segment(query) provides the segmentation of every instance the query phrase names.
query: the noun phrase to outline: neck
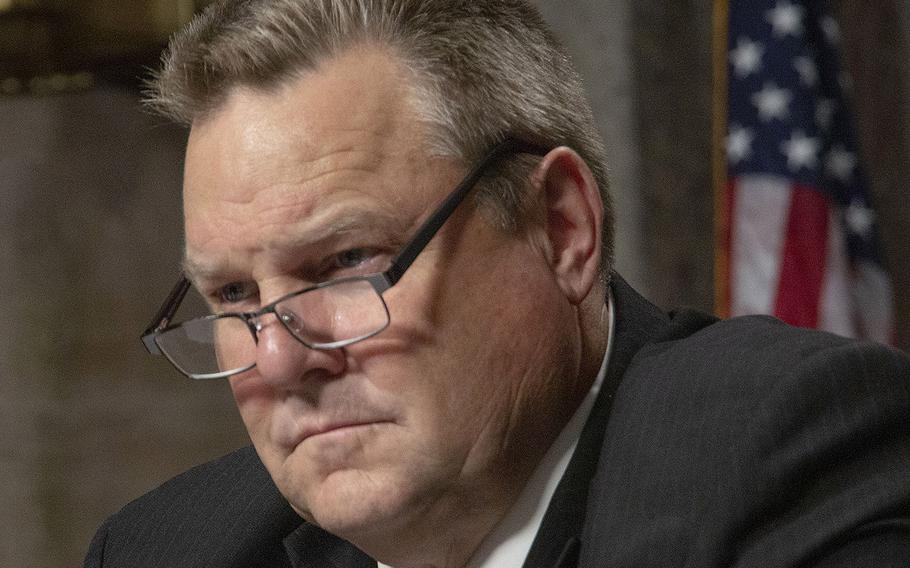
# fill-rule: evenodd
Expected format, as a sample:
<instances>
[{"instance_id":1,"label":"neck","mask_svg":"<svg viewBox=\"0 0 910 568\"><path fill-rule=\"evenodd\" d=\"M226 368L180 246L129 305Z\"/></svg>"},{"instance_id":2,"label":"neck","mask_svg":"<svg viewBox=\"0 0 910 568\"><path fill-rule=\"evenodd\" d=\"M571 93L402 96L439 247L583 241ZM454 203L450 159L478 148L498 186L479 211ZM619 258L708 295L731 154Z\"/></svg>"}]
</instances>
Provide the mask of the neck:
<instances>
[{"instance_id":1,"label":"neck","mask_svg":"<svg viewBox=\"0 0 910 568\"><path fill-rule=\"evenodd\" d=\"M579 308L579 322L582 341L582 351L579 377L584 377L584 393L590 387L598 372L609 342L609 310L607 300L608 291L606 287L598 283L592 289Z\"/></svg>"}]
</instances>

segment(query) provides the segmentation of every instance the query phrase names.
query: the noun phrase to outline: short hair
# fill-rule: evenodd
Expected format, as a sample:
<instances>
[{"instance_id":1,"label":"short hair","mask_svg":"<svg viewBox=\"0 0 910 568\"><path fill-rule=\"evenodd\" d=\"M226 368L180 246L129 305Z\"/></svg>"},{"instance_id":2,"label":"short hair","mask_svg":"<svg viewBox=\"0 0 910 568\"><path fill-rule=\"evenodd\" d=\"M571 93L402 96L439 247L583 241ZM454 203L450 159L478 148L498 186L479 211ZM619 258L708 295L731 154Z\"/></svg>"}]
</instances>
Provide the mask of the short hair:
<instances>
[{"instance_id":1,"label":"short hair","mask_svg":"<svg viewBox=\"0 0 910 568\"><path fill-rule=\"evenodd\" d=\"M370 44L389 49L410 76L411 97L417 117L428 127L425 141L429 154L456 158L468 165L481 158L493 145L509 135L546 144L570 146L587 162L599 186L604 205L602 276L606 282L613 268L614 218L603 149L581 81L564 49L535 7L521 0L221 0L210 5L172 39L162 59L163 67L150 81L146 101L152 109L187 126L217 110L236 86L267 92L353 47ZM526 157L510 160L485 179L477 195L493 222L505 229L518 230L526 221L528 174L535 162Z\"/></svg>"}]
</instances>

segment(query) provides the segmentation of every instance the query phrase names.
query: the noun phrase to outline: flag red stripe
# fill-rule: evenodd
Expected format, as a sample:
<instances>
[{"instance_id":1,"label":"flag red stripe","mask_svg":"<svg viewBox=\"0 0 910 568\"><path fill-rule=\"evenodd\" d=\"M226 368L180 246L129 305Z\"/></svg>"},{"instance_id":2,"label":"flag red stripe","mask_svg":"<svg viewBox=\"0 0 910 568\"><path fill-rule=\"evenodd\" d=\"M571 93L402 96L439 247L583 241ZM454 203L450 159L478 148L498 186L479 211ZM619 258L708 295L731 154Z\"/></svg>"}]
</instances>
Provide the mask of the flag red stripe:
<instances>
[{"instance_id":1,"label":"flag red stripe","mask_svg":"<svg viewBox=\"0 0 910 568\"><path fill-rule=\"evenodd\" d=\"M774 315L786 322L797 326L815 328L818 324L820 300L823 288L828 235L829 209L828 198L817 190L804 186L794 185L791 197L791 201Z\"/></svg>"}]
</instances>

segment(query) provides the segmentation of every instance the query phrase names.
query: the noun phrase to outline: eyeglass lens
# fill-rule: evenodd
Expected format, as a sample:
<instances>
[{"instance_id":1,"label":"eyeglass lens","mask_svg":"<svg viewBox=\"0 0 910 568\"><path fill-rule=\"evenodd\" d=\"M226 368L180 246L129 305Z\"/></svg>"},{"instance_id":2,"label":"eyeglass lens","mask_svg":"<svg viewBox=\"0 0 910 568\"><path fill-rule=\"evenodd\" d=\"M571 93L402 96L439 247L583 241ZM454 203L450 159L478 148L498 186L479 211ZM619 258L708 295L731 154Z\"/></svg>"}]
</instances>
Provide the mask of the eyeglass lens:
<instances>
[{"instance_id":1,"label":"eyeglass lens","mask_svg":"<svg viewBox=\"0 0 910 568\"><path fill-rule=\"evenodd\" d=\"M369 281L361 278L339 281L287 297L274 305L274 312L281 324L307 347L327 349L340 347L376 334L388 325L389 317L385 302ZM216 378L247 370L256 363L256 339L245 317L238 315L223 315L191 320L158 335L157 342L160 349L182 372L195 378ZM254 324L263 331L270 325L268 315L255 317Z\"/></svg>"}]
</instances>

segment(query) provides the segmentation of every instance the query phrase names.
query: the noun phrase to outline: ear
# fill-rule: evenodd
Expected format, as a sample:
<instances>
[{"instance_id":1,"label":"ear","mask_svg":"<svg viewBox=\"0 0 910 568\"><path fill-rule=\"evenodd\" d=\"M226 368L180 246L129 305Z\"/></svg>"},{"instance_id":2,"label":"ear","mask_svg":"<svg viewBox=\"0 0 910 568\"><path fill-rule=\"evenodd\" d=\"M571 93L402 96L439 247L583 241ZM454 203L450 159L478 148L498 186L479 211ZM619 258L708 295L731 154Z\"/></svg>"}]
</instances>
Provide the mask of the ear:
<instances>
[{"instance_id":1,"label":"ear","mask_svg":"<svg viewBox=\"0 0 910 568\"><path fill-rule=\"evenodd\" d=\"M577 306L585 298L599 276L601 253L601 231L603 219L603 204L597 184L589 167L577 153L566 147L559 147L548 153L535 171L534 178L543 194L542 199L545 210L545 228L546 248L550 265L559 286L569 301Z\"/></svg>"}]
</instances>

